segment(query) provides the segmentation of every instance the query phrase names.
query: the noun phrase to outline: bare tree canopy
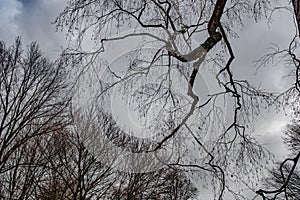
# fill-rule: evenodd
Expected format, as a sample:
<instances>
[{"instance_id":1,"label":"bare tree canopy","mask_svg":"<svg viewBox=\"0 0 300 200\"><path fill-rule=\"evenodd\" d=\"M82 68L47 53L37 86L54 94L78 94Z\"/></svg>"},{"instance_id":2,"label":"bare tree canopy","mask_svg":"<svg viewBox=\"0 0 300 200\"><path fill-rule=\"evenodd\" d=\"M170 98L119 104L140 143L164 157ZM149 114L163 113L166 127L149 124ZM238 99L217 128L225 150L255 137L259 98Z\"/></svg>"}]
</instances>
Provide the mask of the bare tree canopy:
<instances>
[{"instance_id":1,"label":"bare tree canopy","mask_svg":"<svg viewBox=\"0 0 300 200\"><path fill-rule=\"evenodd\" d=\"M27 167L39 160L40 153L35 150L34 144L39 142L37 138L43 137L53 131L58 130L67 125L68 121L68 117L67 107L70 101L70 95L67 93L69 89L66 80L67 73L62 62L51 63L47 58L43 57L36 42L28 45L26 51L22 50L21 39L17 38L14 45L7 47L4 42L0 42L0 76L1 80L0 85L0 173L3 179L9 181L7 186L4 180L2 183L5 190L1 190L1 194L4 199L14 199L18 195L22 195L17 198L23 199L26 195L26 192L30 191L30 184L32 184L35 173L35 166L27 171ZM24 165L24 175L20 170ZM23 186L23 193L17 193L18 189L22 191ZM11 175L13 179L7 178ZM25 176L23 181L22 176Z\"/></svg>"},{"instance_id":2,"label":"bare tree canopy","mask_svg":"<svg viewBox=\"0 0 300 200\"><path fill-rule=\"evenodd\" d=\"M5 42L0 41L0 198L12 200L18 199L67 200L101 199L132 200L146 199L181 200L199 199L199 194L209 199L299 199L299 166L300 66L299 50L300 40L300 4L298 0L284 2L263 0L69 0L53 22L57 30L67 31L68 47L64 49L58 59L52 62L42 54L36 41L22 48L21 39L17 38L12 46L6 46ZM288 22L295 30L289 30L293 36L285 46L275 42L255 63L257 75L265 67L279 63L287 68L281 74L289 82L277 90L265 88L263 84L251 80L250 73L240 76L245 67L235 59L243 49L235 42L243 43L243 38L239 38L241 30L263 19L270 22L276 11L287 11L292 16ZM261 144L255 128L256 123L267 113L283 112L293 118L293 123L287 127L284 141L291 154L282 162L276 160L265 144ZM261 34L262 41L270 36Z\"/></svg>"},{"instance_id":3,"label":"bare tree canopy","mask_svg":"<svg viewBox=\"0 0 300 200\"><path fill-rule=\"evenodd\" d=\"M69 100L64 92L66 92L67 86L64 82L66 74L61 63L54 64L50 63L47 59L42 56L36 43L29 44L27 52L22 51L20 37L13 46L7 48L3 42L0 43L1 77L0 89L1 111L1 116L0 133L1 137L0 164L0 172L6 171L6 162L17 148L24 144L28 140L40 135L56 129L60 129L64 124L66 115L65 110Z\"/></svg>"},{"instance_id":4,"label":"bare tree canopy","mask_svg":"<svg viewBox=\"0 0 300 200\"><path fill-rule=\"evenodd\" d=\"M285 132L286 137L285 138L285 143L289 149L290 149L291 153L290 157L285 159L282 163L277 164L275 168L270 171L270 176L266 180L265 186L270 190L265 190L261 189L256 192L261 195L263 199L271 199L269 198L278 199L288 199L295 200L300 198L300 175L299 166L300 160L299 162L300 156L300 126L299 121L294 121L292 124L288 125L287 129Z\"/></svg>"},{"instance_id":5,"label":"bare tree canopy","mask_svg":"<svg viewBox=\"0 0 300 200\"><path fill-rule=\"evenodd\" d=\"M274 93L264 91L245 80L239 80L233 72L232 67L235 56L229 38L237 36L237 32L243 25L244 20L248 17L257 20L267 16L272 7L270 1L228 1L224 0L210 1L158 1L154 0L146 1L89 1L75 0L69 2L64 10L57 18L55 22L57 27L68 30L70 37L77 41L67 50L65 55L74 58L73 63L79 63L84 66L91 66L94 76L90 81L94 81L93 88L94 94L89 97L94 101L101 104L107 114L115 118L115 108L109 109L112 101L120 96L137 111L138 118L142 120L145 124L146 139L141 139L132 132L130 125L123 131L118 131L119 138L136 141L137 145L127 145L119 141L116 148L123 147L127 152L125 158L138 154L154 154L153 158L169 166L180 166L186 169L194 170L194 176L213 177L210 181L216 199L222 199L226 190L238 199L240 192L235 192L229 187L236 181L240 179L244 182L244 186L249 189L254 187L256 181L256 176L245 178L245 174L258 174L266 165L271 158L270 154L263 146L259 145L252 133L253 120L266 108L273 106L277 108L287 103ZM108 60L100 56L108 50L110 46L123 41L128 41L122 45L136 42L136 46L124 56L120 55L120 61ZM210 83L214 89L205 94L196 91L208 86L199 81L206 66L210 69L212 78ZM174 152L174 148L177 154L166 162L162 152ZM91 40L95 44L85 44ZM247 182L254 183L251 187ZM125 168L130 165L126 163Z\"/></svg>"}]
</instances>

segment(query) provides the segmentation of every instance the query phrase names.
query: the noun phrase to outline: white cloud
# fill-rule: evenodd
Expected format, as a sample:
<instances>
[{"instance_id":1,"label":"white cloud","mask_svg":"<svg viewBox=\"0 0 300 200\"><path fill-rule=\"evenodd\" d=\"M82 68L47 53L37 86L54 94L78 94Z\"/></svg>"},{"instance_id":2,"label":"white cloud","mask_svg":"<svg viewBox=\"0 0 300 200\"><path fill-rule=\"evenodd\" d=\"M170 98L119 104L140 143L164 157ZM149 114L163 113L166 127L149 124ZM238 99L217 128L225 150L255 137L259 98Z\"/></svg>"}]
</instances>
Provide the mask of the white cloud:
<instances>
[{"instance_id":1,"label":"white cloud","mask_svg":"<svg viewBox=\"0 0 300 200\"><path fill-rule=\"evenodd\" d=\"M20 15L21 13L22 5L23 4L16 0L8 0L10 1L4 0L0 0L0 36L1 40L3 40L9 43L11 43L15 38L15 37L20 30L16 22L16 17Z\"/></svg>"},{"instance_id":2,"label":"white cloud","mask_svg":"<svg viewBox=\"0 0 300 200\"><path fill-rule=\"evenodd\" d=\"M255 130L254 134L257 136L258 135L259 142L267 147L269 151L275 155L276 159L281 160L285 158L288 152L284 144L283 145L283 141L282 137L284 136L284 132L286 129L287 124L291 122L291 117L287 115L286 117L283 110L277 114L275 114L275 111L272 111L268 113L265 113L263 119L262 117L257 119L255 125Z\"/></svg>"}]
</instances>

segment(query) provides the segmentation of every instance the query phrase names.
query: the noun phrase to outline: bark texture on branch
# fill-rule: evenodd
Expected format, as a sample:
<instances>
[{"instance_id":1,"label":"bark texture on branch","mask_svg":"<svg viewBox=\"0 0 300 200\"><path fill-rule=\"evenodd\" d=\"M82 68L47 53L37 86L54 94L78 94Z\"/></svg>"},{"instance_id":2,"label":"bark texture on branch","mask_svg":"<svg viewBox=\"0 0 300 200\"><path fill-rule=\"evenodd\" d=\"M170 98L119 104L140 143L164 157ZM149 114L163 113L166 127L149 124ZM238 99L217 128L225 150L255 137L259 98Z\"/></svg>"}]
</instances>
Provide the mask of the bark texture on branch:
<instances>
[{"instance_id":1,"label":"bark texture on branch","mask_svg":"<svg viewBox=\"0 0 300 200\"><path fill-rule=\"evenodd\" d=\"M292 0L293 5L294 9L294 12L297 24L299 37L300 37L300 1L298 0Z\"/></svg>"}]
</instances>

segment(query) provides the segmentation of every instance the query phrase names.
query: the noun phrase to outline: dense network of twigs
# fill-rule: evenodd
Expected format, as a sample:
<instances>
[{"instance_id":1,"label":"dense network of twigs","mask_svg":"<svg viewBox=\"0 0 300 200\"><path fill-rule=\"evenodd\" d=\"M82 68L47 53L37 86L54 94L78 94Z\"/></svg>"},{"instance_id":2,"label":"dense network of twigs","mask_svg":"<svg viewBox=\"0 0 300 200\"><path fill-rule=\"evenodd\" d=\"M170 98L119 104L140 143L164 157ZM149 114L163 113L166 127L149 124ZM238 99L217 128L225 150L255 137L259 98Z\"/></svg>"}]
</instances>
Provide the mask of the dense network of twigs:
<instances>
[{"instance_id":1,"label":"dense network of twigs","mask_svg":"<svg viewBox=\"0 0 300 200\"><path fill-rule=\"evenodd\" d=\"M300 73L299 44L299 31L285 50L274 47L272 53L264 55L258 62L260 67L269 64L277 57L282 58L291 69L287 76L294 81L290 88L278 94L266 91L252 84L247 80L240 80L234 69L235 50L229 41L237 35L246 18L254 18L256 21L272 12L273 2L262 0L209 0L205 1L187 0L70 0L55 21L57 29L67 29L71 44L56 62L51 62L42 56L36 43L29 45L27 51L22 50L19 37L14 46L8 47L1 41L0 46L0 179L0 198L7 199L189 199L197 198L197 190L191 182L196 182L197 187L208 188L215 199L233 198L238 199L247 199L243 192L252 192L263 199L274 198L299 199L297 181L300 175L296 167L300 157L298 140L299 130L298 121L288 129L286 143L292 150L293 154L271 172L273 178L267 182L266 189L257 189L257 183L272 157L270 153L252 136L254 120L266 109L291 109L294 117L299 116ZM147 126L144 132L152 135L144 138L134 135L129 126L124 128L118 123L114 111L109 107L118 94L138 115L139 120L143 120ZM130 46L125 56L121 55L114 62L106 52L119 43ZM291 4L295 18L295 24L299 30L299 1L293 0ZM89 95L80 98L80 92L87 88ZM111 54L120 54L117 47ZM209 86L207 93L201 92ZM83 107L81 102L88 102Z\"/></svg>"},{"instance_id":2,"label":"dense network of twigs","mask_svg":"<svg viewBox=\"0 0 300 200\"><path fill-rule=\"evenodd\" d=\"M106 68L105 78L101 77L97 79L99 84L97 99L108 96L116 87L127 92L121 93L136 104L138 112L147 119L147 115L155 115L156 120L151 121L152 131L157 132L150 146L140 148L141 152L154 152L167 147L170 143L178 138L185 148L191 140L186 138L192 138L193 148L190 152L199 152L198 159L186 161L179 159L167 164L182 166L196 171L204 177L209 174L213 177L212 184L215 188L216 198L222 198L226 189L238 198L239 194L232 191L229 186L235 179L244 178L244 174L256 174L263 167L270 157L269 153L252 137L250 128L253 120L260 113L262 108L273 106L280 106L281 102L275 94L263 91L253 86L246 80L237 80L231 67L234 60L234 51L231 46L230 37L235 36L238 28L243 26L244 17L253 17L257 20L262 17L266 16L271 2L258 0L253 2L220 0L214 1L163 1L158 0L130 1L86 1L78 0L70 1L65 9L57 18L55 22L58 28L64 28L68 30L71 37L77 39L73 46L68 49L67 55L84 64L92 66L111 44L132 39L141 40L134 52L130 54L131 60L125 64L125 68L122 72L107 65L102 64L102 68ZM205 97L195 91L197 87L195 83L202 67L206 64L204 58L215 56L216 51L218 55L208 66L214 71L216 90L212 91ZM84 43L90 39L95 42L94 50L85 50ZM143 48L150 43L154 48L146 57ZM130 135L125 138L126 132L121 131L119 137L130 141ZM159 109L154 114L148 111L158 105ZM139 88L135 88L134 83L148 83ZM196 42L194 38L201 38L201 42ZM167 116L169 120L164 120L161 116ZM138 138L131 137L134 142ZM204 97L206 102L200 102ZM137 152L135 147L131 152ZM144 139L139 142L145 144Z\"/></svg>"}]
</instances>

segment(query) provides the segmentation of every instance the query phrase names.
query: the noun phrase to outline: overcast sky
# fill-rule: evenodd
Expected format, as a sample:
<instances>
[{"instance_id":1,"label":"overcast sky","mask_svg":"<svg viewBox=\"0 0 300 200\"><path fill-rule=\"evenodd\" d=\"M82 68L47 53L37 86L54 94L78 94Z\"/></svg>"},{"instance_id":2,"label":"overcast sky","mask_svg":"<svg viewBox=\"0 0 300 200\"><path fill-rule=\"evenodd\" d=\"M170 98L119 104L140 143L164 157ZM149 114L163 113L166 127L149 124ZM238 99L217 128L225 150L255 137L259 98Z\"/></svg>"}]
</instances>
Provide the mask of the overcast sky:
<instances>
[{"instance_id":1,"label":"overcast sky","mask_svg":"<svg viewBox=\"0 0 300 200\"><path fill-rule=\"evenodd\" d=\"M1 40L5 40L7 44L11 44L17 36L21 36L23 43L28 43L36 41L40 44L40 46L44 53L51 57L55 57L59 52L61 46L65 44L65 39L64 35L60 32L55 32L55 26L51 24L60 11L64 8L66 1L64 0L0 0L0 36Z\"/></svg>"},{"instance_id":2,"label":"overcast sky","mask_svg":"<svg viewBox=\"0 0 300 200\"><path fill-rule=\"evenodd\" d=\"M6 41L7 45L11 45L17 36L21 36L24 43L29 43L36 40L45 54L54 59L59 53L61 46L65 46L65 35L60 32L55 32L55 26L51 23L66 4L66 0L0 0L0 40ZM255 70L253 61L257 59L265 53L267 48L274 42L284 48L287 45L294 33L294 28L291 23L291 15L286 12L275 13L274 17L274 21L268 28L266 19L256 24L251 20L246 24L246 28L239 33L240 38L235 39L231 39L235 51L236 57L233 68L239 77L249 79L258 84L262 83L263 87L279 90L284 88L289 83L282 80L282 76L287 69L279 66L275 67L270 66L259 71L258 76L252 76ZM273 113L265 115L265 119L261 118L257 121L256 132L262 135L262 141L268 144L274 153L282 156L283 148L281 138L281 132L289 119L283 115L275 115Z\"/></svg>"},{"instance_id":3,"label":"overcast sky","mask_svg":"<svg viewBox=\"0 0 300 200\"><path fill-rule=\"evenodd\" d=\"M66 46L65 37L64 33L55 31L55 26L51 23L66 4L66 0L0 0L0 39L4 41L8 44L12 44L14 40L17 36L21 36L24 43L29 43L36 40L45 54L54 59L59 54L61 46ZM276 89L280 90L286 86L281 76L285 73L285 68L279 66L266 68L260 70L257 76L252 76L255 70L253 61L257 59L266 52L266 49L274 42L284 48L294 33L294 29L290 23L284 23L291 20L291 15L284 13L276 13L273 18L273 22L268 28L266 19L257 24L250 20L246 24L246 28L239 33L240 38L236 39L232 39L232 43L237 56L233 67L239 77L249 79L258 84L262 83L264 87ZM260 119L257 125L257 131L264 134L264 136L269 143L271 141L278 145L281 141L280 137L274 137L274 135L278 135L288 120L281 115L277 116L272 114L263 119ZM277 147L273 149L279 149Z\"/></svg>"}]
</instances>

